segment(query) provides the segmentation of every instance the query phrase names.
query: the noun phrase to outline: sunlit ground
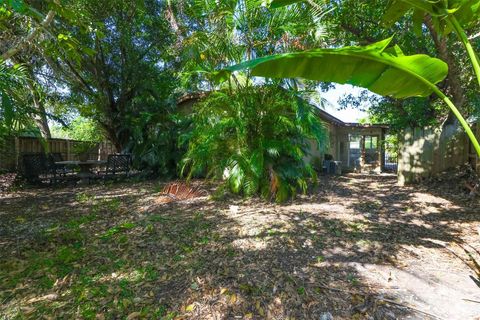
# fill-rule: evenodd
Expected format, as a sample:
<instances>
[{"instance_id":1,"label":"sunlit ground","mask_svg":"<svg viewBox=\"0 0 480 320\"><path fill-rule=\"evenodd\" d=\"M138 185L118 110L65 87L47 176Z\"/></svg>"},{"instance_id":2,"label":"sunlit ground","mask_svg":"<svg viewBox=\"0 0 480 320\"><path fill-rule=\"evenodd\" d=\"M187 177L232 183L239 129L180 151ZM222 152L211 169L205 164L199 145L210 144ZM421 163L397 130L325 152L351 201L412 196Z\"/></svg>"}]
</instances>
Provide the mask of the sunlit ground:
<instances>
[{"instance_id":1,"label":"sunlit ground","mask_svg":"<svg viewBox=\"0 0 480 320\"><path fill-rule=\"evenodd\" d=\"M79 187L30 189L2 195L0 201L0 319L21 318L152 319L319 319L329 313L336 319L428 319L436 316L448 319L468 319L480 314L480 290L472 261L479 258L480 243L477 228L480 217L479 203L448 184L434 187L397 187L393 176L350 175L336 178L322 178L321 185L310 194L282 206L235 198L215 202L205 197L183 202L165 204L158 200L163 184L150 182Z\"/></svg>"}]
</instances>

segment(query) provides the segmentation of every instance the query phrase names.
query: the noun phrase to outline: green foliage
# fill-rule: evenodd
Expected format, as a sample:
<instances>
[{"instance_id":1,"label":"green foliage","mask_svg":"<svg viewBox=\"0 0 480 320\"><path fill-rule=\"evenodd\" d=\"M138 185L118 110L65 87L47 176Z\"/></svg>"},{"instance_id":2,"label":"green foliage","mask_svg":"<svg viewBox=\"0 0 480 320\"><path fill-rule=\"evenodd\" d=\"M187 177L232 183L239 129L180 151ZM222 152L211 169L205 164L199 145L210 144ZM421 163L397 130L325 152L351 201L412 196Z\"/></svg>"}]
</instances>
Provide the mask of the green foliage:
<instances>
[{"instance_id":1,"label":"green foliage","mask_svg":"<svg viewBox=\"0 0 480 320\"><path fill-rule=\"evenodd\" d=\"M24 66L19 65L9 66L4 62L0 61L0 136L13 133L15 131L17 131L31 123L31 110L25 106L19 98L18 89L25 85L26 78Z\"/></svg>"},{"instance_id":2,"label":"green foliage","mask_svg":"<svg viewBox=\"0 0 480 320\"><path fill-rule=\"evenodd\" d=\"M313 107L291 93L274 85L266 85L257 87L243 87L231 92L214 92L195 106L194 129L188 138L189 146L183 162L182 172L187 173L188 177L203 174L214 179L225 179L224 186L234 193L250 196L260 193L264 198L282 202L295 195L299 189L305 193L310 178L316 180L316 174L310 165L304 163L304 158L309 152L309 140L313 140L322 149L326 139L326 132Z\"/></svg>"},{"instance_id":3,"label":"green foliage","mask_svg":"<svg viewBox=\"0 0 480 320\"><path fill-rule=\"evenodd\" d=\"M70 89L68 99L78 103L80 115L94 120L119 151L131 151L132 145L138 143L139 133L146 132L155 136L158 132L152 133L151 126L156 126L149 120L165 121L166 116L173 108L169 99L176 84L173 65L174 61L170 47L173 37L164 13L164 2L144 0L126 1L99 1L83 0L62 2L62 12L74 12L78 15L63 14L58 20L56 41L46 45L49 54L56 63L50 65L56 77L67 83ZM157 113L163 117L156 117ZM142 141L146 138L143 134Z\"/></svg>"},{"instance_id":4,"label":"green foliage","mask_svg":"<svg viewBox=\"0 0 480 320\"><path fill-rule=\"evenodd\" d=\"M301 77L313 80L341 83L347 83L365 88L384 96L391 96L395 98L426 97L434 93L449 107L452 113L460 122L477 152L480 157L480 145L469 125L456 106L436 85L447 77L448 65L441 60L424 55L405 56L398 46L385 50L392 39L388 39L363 47L348 47L337 49L321 49L269 56L252 60L226 69L218 74L224 79L233 71L251 69L253 75L275 78L286 78ZM480 67L477 56L468 40L464 31L456 18L452 15L456 10L445 10L445 16L448 20L449 25L453 27L462 41L471 60L480 85ZM411 0L417 4L421 3L422 10L432 13L422 0L416 1ZM477 15L473 11L472 16ZM341 67L341 71L336 70Z\"/></svg>"},{"instance_id":5,"label":"green foliage","mask_svg":"<svg viewBox=\"0 0 480 320\"><path fill-rule=\"evenodd\" d=\"M180 55L185 63L181 81L190 88L200 87L204 89L206 84L215 87L211 73L234 62L240 63L245 57L250 58L269 54L300 50L320 46L325 36L324 26L320 22L322 10L315 11L299 6L270 10L264 6L259 6L259 0L229 0L223 1L208 0L200 1L178 2L178 15L183 27L179 31L184 38L182 51Z\"/></svg>"},{"instance_id":6,"label":"green foliage","mask_svg":"<svg viewBox=\"0 0 480 320\"><path fill-rule=\"evenodd\" d=\"M73 148L73 152L78 155L87 154L94 151L92 150L96 147L97 143L92 141L82 141L80 142L75 144Z\"/></svg>"},{"instance_id":7,"label":"green foliage","mask_svg":"<svg viewBox=\"0 0 480 320\"><path fill-rule=\"evenodd\" d=\"M391 132L395 133L399 133L405 128L436 126L440 124L435 115L443 115L446 117L446 111L443 105L437 102L432 103L429 100L416 98L411 98L401 102L390 99L383 99L371 105L368 111L372 123L389 123Z\"/></svg>"},{"instance_id":8,"label":"green foliage","mask_svg":"<svg viewBox=\"0 0 480 320\"><path fill-rule=\"evenodd\" d=\"M186 149L178 144L178 139L180 135L188 131L191 123L190 116L183 116L172 111L166 112L160 112L153 109L148 111L143 112L139 115L126 117L129 124L131 132L131 138L126 147L134 156L134 166L142 169L150 174L165 176L175 176L177 173L177 167Z\"/></svg>"},{"instance_id":9,"label":"green foliage","mask_svg":"<svg viewBox=\"0 0 480 320\"><path fill-rule=\"evenodd\" d=\"M414 10L413 18L414 28L419 35L421 33L425 15L432 21L433 28L436 33L445 36L454 31L459 39L462 43L470 59L480 87L480 63L477 55L464 29L477 25L480 18L480 0L460 0L438 1L414 0L392 0L384 18L387 23L392 23L396 21L407 12L412 9Z\"/></svg>"},{"instance_id":10,"label":"green foliage","mask_svg":"<svg viewBox=\"0 0 480 320\"><path fill-rule=\"evenodd\" d=\"M271 7L274 8L278 8L284 6L285 6L296 3L300 3L306 0L271 0L266 3L268 3L269 2Z\"/></svg>"},{"instance_id":11,"label":"green foliage","mask_svg":"<svg viewBox=\"0 0 480 320\"><path fill-rule=\"evenodd\" d=\"M438 33L445 35L453 31L453 27L447 18L452 15L464 28L468 28L473 24L477 22L480 11L480 0L457 0L439 1L417 0L391 0L383 18L383 22L388 26L396 22L405 16L409 11L413 11L413 15L414 30L420 34L425 15L429 15L433 21L433 25Z\"/></svg>"},{"instance_id":12,"label":"green foliage","mask_svg":"<svg viewBox=\"0 0 480 320\"><path fill-rule=\"evenodd\" d=\"M51 128L52 137L57 138L61 138L82 141L96 141L98 142L104 139L102 132L97 123L91 119L79 116L70 123L68 127L55 126Z\"/></svg>"},{"instance_id":13,"label":"green foliage","mask_svg":"<svg viewBox=\"0 0 480 320\"><path fill-rule=\"evenodd\" d=\"M441 60L424 55L405 56L398 46L387 48L392 39L391 38L363 47L346 47L338 49L316 49L307 51L269 56L253 60L228 68L228 72L250 68L253 75L274 78L294 78L299 77L327 82L346 83L366 88L373 92L385 96L391 96L397 98L403 98L416 96L425 97L430 95L434 92L435 84L440 82L447 76L448 66Z\"/></svg>"},{"instance_id":14,"label":"green foliage","mask_svg":"<svg viewBox=\"0 0 480 320\"><path fill-rule=\"evenodd\" d=\"M110 239L117 234L123 231L125 231L133 228L136 226L135 224L130 222L127 222L114 227L113 227L109 229L103 234L101 235L101 239L106 240Z\"/></svg>"}]
</instances>

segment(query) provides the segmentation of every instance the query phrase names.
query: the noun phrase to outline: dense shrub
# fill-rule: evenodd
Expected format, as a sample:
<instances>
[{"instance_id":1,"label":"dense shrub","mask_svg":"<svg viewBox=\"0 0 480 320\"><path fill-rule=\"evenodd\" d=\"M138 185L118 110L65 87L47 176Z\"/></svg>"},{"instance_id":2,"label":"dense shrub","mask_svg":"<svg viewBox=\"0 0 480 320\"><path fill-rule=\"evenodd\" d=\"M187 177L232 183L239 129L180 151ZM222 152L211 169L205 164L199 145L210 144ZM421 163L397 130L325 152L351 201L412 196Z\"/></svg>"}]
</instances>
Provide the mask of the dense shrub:
<instances>
[{"instance_id":1,"label":"dense shrub","mask_svg":"<svg viewBox=\"0 0 480 320\"><path fill-rule=\"evenodd\" d=\"M321 149L326 139L326 130L315 113L315 108L293 93L272 85L250 86L232 91L214 92L194 107L194 129L188 137L188 150L182 162L182 173L188 176L203 175L215 179L224 179L224 186L234 193L250 196L261 194L264 198L281 202L293 196L299 191L306 192L309 180L316 181L316 172L303 160L309 151L311 141L315 141Z\"/></svg>"}]
</instances>

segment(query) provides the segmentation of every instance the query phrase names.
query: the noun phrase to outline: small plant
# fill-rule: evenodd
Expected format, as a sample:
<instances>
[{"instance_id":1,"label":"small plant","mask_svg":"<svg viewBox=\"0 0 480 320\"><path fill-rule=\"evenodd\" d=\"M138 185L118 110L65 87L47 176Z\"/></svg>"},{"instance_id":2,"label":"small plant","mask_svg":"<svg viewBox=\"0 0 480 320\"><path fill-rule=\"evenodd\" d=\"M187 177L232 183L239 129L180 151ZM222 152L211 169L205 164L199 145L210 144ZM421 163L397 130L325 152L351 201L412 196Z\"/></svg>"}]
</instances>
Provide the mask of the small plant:
<instances>
[{"instance_id":1,"label":"small plant","mask_svg":"<svg viewBox=\"0 0 480 320\"><path fill-rule=\"evenodd\" d=\"M97 142L87 141L82 141L76 143L73 148L73 152L77 155L80 161L87 161L89 157L90 154L94 152L97 146Z\"/></svg>"},{"instance_id":2,"label":"small plant","mask_svg":"<svg viewBox=\"0 0 480 320\"><path fill-rule=\"evenodd\" d=\"M354 274L350 273L347 276L347 281L351 283L351 284L355 286L359 284L359 279Z\"/></svg>"},{"instance_id":3,"label":"small plant","mask_svg":"<svg viewBox=\"0 0 480 320\"><path fill-rule=\"evenodd\" d=\"M111 238L115 235L123 231L131 229L135 227L136 226L135 224L130 222L126 222L118 226L113 227L107 230L101 237L101 239L106 240Z\"/></svg>"},{"instance_id":4,"label":"small plant","mask_svg":"<svg viewBox=\"0 0 480 320\"><path fill-rule=\"evenodd\" d=\"M305 295L306 293L306 289L304 287L301 287L297 288L297 291L299 295Z\"/></svg>"},{"instance_id":5,"label":"small plant","mask_svg":"<svg viewBox=\"0 0 480 320\"><path fill-rule=\"evenodd\" d=\"M76 196L76 200L81 203L89 202L95 198L95 195L91 194L92 195L85 193L78 193Z\"/></svg>"}]
</instances>

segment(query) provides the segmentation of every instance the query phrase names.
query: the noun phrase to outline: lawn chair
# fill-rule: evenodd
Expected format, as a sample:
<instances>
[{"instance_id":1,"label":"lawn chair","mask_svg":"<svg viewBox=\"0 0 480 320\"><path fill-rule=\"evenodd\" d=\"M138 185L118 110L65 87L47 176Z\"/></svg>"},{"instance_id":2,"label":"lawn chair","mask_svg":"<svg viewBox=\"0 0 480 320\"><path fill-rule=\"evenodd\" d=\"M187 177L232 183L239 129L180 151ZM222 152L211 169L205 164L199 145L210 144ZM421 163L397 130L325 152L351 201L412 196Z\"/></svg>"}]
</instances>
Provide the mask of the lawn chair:
<instances>
[{"instance_id":1,"label":"lawn chair","mask_svg":"<svg viewBox=\"0 0 480 320\"><path fill-rule=\"evenodd\" d=\"M99 172L102 176L104 180L108 178L121 176L128 177L131 167L132 159L130 154L111 154L108 155L106 167L105 171Z\"/></svg>"},{"instance_id":2,"label":"lawn chair","mask_svg":"<svg viewBox=\"0 0 480 320\"><path fill-rule=\"evenodd\" d=\"M35 153L31 154L24 154L22 157L22 161L23 165L24 175L27 181L31 183L40 183L45 180L47 180L51 183L55 183L57 178L56 169L50 165L46 155L42 153Z\"/></svg>"}]
</instances>

